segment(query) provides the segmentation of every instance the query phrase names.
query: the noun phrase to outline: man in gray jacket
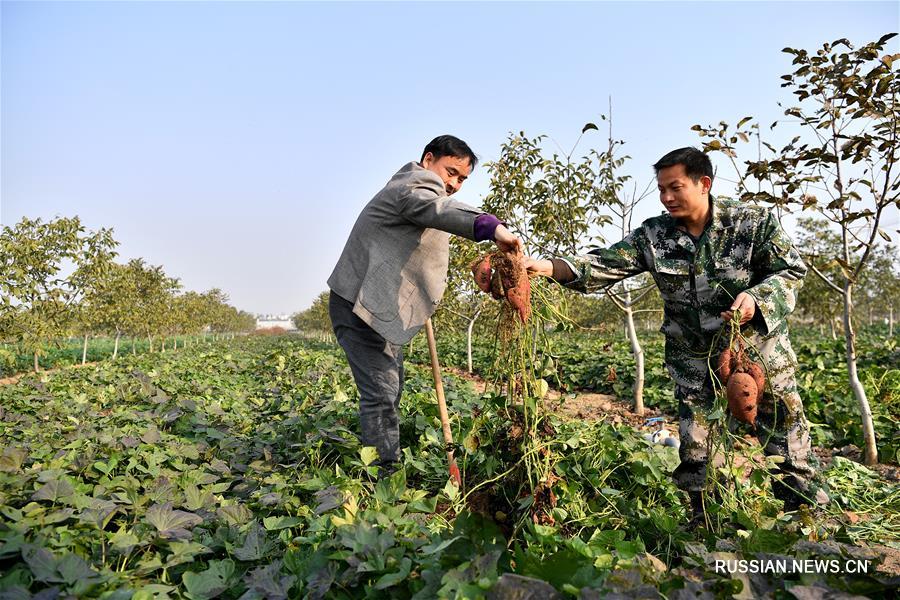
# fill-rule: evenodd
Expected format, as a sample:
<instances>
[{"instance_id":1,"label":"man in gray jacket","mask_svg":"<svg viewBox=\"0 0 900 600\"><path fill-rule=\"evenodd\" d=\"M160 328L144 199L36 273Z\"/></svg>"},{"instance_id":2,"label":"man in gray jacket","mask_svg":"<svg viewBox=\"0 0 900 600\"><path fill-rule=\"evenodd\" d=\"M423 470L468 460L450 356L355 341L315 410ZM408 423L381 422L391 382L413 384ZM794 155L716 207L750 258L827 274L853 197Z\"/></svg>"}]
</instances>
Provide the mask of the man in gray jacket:
<instances>
[{"instance_id":1,"label":"man in gray jacket","mask_svg":"<svg viewBox=\"0 0 900 600\"><path fill-rule=\"evenodd\" d=\"M520 251L521 243L497 218L449 197L458 191L477 163L477 158L465 142L448 134L433 139L424 149L420 162L411 162L402 167L363 209L354 226L328 283L330 289L329 312L337 340L345 352L359 391L362 444L376 447L379 454L380 477L394 472L400 460L398 407L403 385L403 345L410 341L434 312L445 290L449 258L449 233L477 241L494 240L501 250Z\"/></svg>"}]
</instances>

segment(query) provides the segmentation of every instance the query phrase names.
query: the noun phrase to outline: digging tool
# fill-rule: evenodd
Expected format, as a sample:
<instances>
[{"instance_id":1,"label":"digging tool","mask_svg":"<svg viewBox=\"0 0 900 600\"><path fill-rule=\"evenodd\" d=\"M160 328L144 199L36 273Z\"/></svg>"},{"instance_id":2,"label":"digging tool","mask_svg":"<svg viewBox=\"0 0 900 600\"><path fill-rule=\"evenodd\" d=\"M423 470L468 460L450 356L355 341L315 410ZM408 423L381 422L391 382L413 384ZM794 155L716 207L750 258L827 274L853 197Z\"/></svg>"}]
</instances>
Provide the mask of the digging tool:
<instances>
[{"instance_id":1,"label":"digging tool","mask_svg":"<svg viewBox=\"0 0 900 600\"><path fill-rule=\"evenodd\" d=\"M461 487L462 481L460 472L454 457L452 436L446 404L434 333L430 317L426 322L425 326L435 387L444 439L446 445L450 476L457 487Z\"/></svg>"}]
</instances>

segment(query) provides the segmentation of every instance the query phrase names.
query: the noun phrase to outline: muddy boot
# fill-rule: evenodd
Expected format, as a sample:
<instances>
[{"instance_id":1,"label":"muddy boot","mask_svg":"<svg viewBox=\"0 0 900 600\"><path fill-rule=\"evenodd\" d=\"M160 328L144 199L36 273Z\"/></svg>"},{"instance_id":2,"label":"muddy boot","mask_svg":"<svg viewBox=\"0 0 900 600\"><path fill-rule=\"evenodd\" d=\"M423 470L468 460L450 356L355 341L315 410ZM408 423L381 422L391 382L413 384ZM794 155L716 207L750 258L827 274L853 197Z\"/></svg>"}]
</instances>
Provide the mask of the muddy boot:
<instances>
[{"instance_id":1,"label":"muddy boot","mask_svg":"<svg viewBox=\"0 0 900 600\"><path fill-rule=\"evenodd\" d=\"M826 491L824 485L818 482L809 484L802 488L796 483L792 486L787 485L780 481L776 480L772 482L773 493L776 498L784 502L783 512L790 512L797 511L803 504L813 509L824 507L830 502L830 496Z\"/></svg>"}]
</instances>

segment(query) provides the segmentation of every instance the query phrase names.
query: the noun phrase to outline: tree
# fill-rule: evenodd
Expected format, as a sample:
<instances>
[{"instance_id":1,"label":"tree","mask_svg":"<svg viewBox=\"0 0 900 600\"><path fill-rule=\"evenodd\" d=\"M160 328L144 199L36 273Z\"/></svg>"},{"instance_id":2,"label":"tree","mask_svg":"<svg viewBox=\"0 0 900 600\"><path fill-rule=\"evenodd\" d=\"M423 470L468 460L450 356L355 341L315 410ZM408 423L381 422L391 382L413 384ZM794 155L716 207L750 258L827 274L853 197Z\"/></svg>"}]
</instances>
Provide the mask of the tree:
<instances>
[{"instance_id":1,"label":"tree","mask_svg":"<svg viewBox=\"0 0 900 600\"><path fill-rule=\"evenodd\" d=\"M750 117L740 120L732 134L725 122L713 127L693 126L706 139L705 150L725 152L737 168L735 145L758 137L760 157L746 162L745 172L738 171L742 199L770 203L787 210L794 208L815 212L831 222L841 240L838 253L830 257L839 268L837 276L824 272L814 263L811 271L842 299L847 368L851 387L859 407L865 442L864 460L867 465L877 463L877 448L869 403L857 371L856 335L853 323L854 291L880 237L890 242L890 236L880 225L888 207L900 207L900 79L897 75L900 54L885 54L886 43L897 34L888 34L857 49L845 38L824 44L816 53L786 47L783 51L793 57L794 71L781 77L798 102L784 111L796 135L780 149L761 139L758 126ZM754 179L757 183L755 191L749 188ZM763 146L768 153L761 156Z\"/></svg>"},{"instance_id":2,"label":"tree","mask_svg":"<svg viewBox=\"0 0 900 600\"><path fill-rule=\"evenodd\" d=\"M839 277L839 267L836 263L826 264L830 257L838 253L841 245L840 238L835 232L830 230L827 221L806 217L798 220L797 246L807 264L814 264L830 277ZM840 317L842 310L840 304L833 302L833 291L822 278L815 277L807 277L798 299L794 314L805 323L828 324L832 339L837 339L837 331L836 324Z\"/></svg>"},{"instance_id":3,"label":"tree","mask_svg":"<svg viewBox=\"0 0 900 600\"><path fill-rule=\"evenodd\" d=\"M39 357L50 343L63 335L72 322L74 305L93 287L97 279L101 278L115 254L114 249L117 245L110 229L101 229L96 232L88 232L77 217L56 219L46 223L41 220L24 218L15 227L4 227L0 239L0 269L4 273L0 279L0 323L3 327L3 337L10 337L21 343L26 352L33 354L35 371L39 370ZM68 277L62 277L61 272L68 268L74 269Z\"/></svg>"},{"instance_id":4,"label":"tree","mask_svg":"<svg viewBox=\"0 0 900 600\"><path fill-rule=\"evenodd\" d=\"M606 151L598 154L600 169L600 180L606 202L610 207L610 211L619 219L619 230L623 239L631 232L633 212L638 203L649 195L651 187L647 185L642 194L637 194L637 185L629 196L624 195L625 184L630 180L630 176L620 175L619 171L629 157L617 157L616 148L624 143L613 139L612 133L611 104L610 106L608 146ZM635 305L643 299L655 289L655 285L645 274L639 277L626 280L607 290L606 294L613 303L624 315L626 335L629 341L635 361L635 379L633 387L633 411L641 417L644 413L643 394L644 378L644 353L635 329Z\"/></svg>"},{"instance_id":5,"label":"tree","mask_svg":"<svg viewBox=\"0 0 900 600\"><path fill-rule=\"evenodd\" d=\"M294 325L299 331L306 332L313 332L319 334L330 334L332 330L328 306L330 292L327 290L320 293L314 300L311 306L305 310L294 313L291 318Z\"/></svg>"},{"instance_id":6,"label":"tree","mask_svg":"<svg viewBox=\"0 0 900 600\"><path fill-rule=\"evenodd\" d=\"M148 339L152 351L154 337L164 333L169 325L169 312L170 300L180 287L179 279L168 277L161 266L146 265L142 259L133 259L125 266L128 270L127 283L130 288L129 296L134 302L129 311L128 318L128 329L133 338L140 335Z\"/></svg>"}]
</instances>

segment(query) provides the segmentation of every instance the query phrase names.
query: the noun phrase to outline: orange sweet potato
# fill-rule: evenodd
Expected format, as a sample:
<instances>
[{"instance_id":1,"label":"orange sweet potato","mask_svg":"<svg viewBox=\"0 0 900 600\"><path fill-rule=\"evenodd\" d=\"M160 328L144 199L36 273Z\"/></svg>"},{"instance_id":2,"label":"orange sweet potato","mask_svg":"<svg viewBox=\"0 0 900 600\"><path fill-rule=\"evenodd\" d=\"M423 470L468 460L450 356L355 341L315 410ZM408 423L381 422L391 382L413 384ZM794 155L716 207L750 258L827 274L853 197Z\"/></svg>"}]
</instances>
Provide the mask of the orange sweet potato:
<instances>
[{"instance_id":1,"label":"orange sweet potato","mask_svg":"<svg viewBox=\"0 0 900 600\"><path fill-rule=\"evenodd\" d=\"M520 318L523 323L527 322L531 315L531 290L530 281L527 276L520 278L517 286L506 290L506 297L509 302L518 312Z\"/></svg>"},{"instance_id":2,"label":"orange sweet potato","mask_svg":"<svg viewBox=\"0 0 900 600\"><path fill-rule=\"evenodd\" d=\"M747 373L738 372L732 374L729 379L726 390L726 395L730 412L738 420L754 426L757 414L757 404L758 390L754 377Z\"/></svg>"},{"instance_id":3,"label":"orange sweet potato","mask_svg":"<svg viewBox=\"0 0 900 600\"><path fill-rule=\"evenodd\" d=\"M487 293L491 291L491 258L489 254L487 254L473 263L472 270L475 282L480 290Z\"/></svg>"},{"instance_id":4,"label":"orange sweet potato","mask_svg":"<svg viewBox=\"0 0 900 600\"><path fill-rule=\"evenodd\" d=\"M716 371L717 376L722 385L725 385L731 375L733 368L732 361L733 363L733 354L730 348L727 348L721 352L718 359Z\"/></svg>"},{"instance_id":5,"label":"orange sweet potato","mask_svg":"<svg viewBox=\"0 0 900 600\"><path fill-rule=\"evenodd\" d=\"M752 376L757 386L757 403L761 402L765 387L766 380L764 372L762 368L758 363L750 362L747 368L747 373Z\"/></svg>"},{"instance_id":6,"label":"orange sweet potato","mask_svg":"<svg viewBox=\"0 0 900 600\"><path fill-rule=\"evenodd\" d=\"M494 299L499 300L505 297L506 291L503 285L501 276L499 271L495 270L492 275L490 283L490 293Z\"/></svg>"}]
</instances>

